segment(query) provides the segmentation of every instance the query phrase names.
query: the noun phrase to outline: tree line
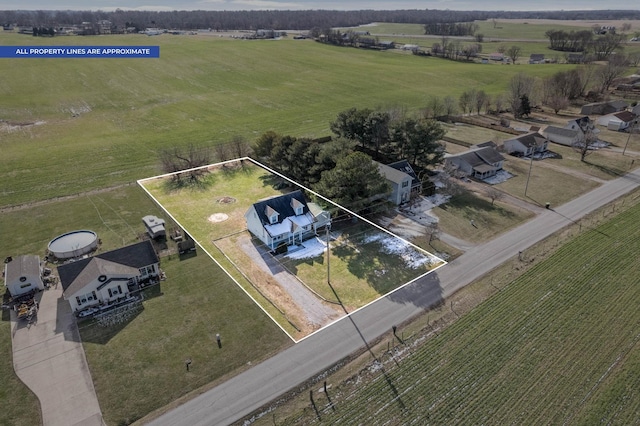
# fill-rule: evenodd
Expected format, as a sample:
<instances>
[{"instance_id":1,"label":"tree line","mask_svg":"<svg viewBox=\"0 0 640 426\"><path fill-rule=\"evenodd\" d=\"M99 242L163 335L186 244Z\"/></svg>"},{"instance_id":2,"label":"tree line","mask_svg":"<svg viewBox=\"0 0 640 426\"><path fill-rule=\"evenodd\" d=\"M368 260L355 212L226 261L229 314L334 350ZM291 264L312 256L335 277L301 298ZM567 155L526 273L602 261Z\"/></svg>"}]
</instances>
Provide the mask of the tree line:
<instances>
[{"instance_id":1,"label":"tree line","mask_svg":"<svg viewBox=\"0 0 640 426\"><path fill-rule=\"evenodd\" d=\"M577 31L549 30L544 35L549 39L550 49L559 51L574 52L581 52L592 55L595 60L605 60L620 47L621 43L625 40L626 36L624 33L609 32L603 35L595 36L593 31L587 30Z\"/></svg>"},{"instance_id":2,"label":"tree line","mask_svg":"<svg viewBox=\"0 0 640 426\"><path fill-rule=\"evenodd\" d=\"M475 11L433 10L365 10L343 11L332 10L266 11L148 11L118 9L112 12L100 11L72 11L68 10L50 11L0 10L0 23L29 27L39 26L54 27L65 25L77 25L83 22L95 22L99 20L110 20L116 28L125 28L127 23L138 28L157 27L172 29L193 29L232 30L269 28L274 29L309 30L313 28L342 27L356 26L376 22L405 23L416 23L424 25L431 23L467 23L477 20L500 19L552 19L597 20L610 19L627 20L640 19L640 10L565 11L543 12Z\"/></svg>"},{"instance_id":3,"label":"tree line","mask_svg":"<svg viewBox=\"0 0 640 426\"><path fill-rule=\"evenodd\" d=\"M432 22L424 25L426 35L432 35L459 36L473 36L480 26L472 22Z\"/></svg>"}]
</instances>

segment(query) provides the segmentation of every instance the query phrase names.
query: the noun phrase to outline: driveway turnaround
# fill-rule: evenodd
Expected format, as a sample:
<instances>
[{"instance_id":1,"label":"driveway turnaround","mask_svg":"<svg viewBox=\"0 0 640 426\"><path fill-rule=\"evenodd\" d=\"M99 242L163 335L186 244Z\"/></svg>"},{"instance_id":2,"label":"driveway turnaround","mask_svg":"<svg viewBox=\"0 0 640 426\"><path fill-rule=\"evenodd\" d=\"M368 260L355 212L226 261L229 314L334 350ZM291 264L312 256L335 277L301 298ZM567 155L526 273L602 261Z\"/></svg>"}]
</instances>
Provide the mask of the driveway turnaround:
<instances>
[{"instance_id":1,"label":"driveway turnaround","mask_svg":"<svg viewBox=\"0 0 640 426\"><path fill-rule=\"evenodd\" d=\"M58 285L42 292L36 296L39 301L39 311L35 320L30 324L23 320L17 320L15 312L11 311L11 324L14 368L19 378L33 391L40 401L44 426L99 426L104 424L74 316L67 301L62 298L62 286Z\"/></svg>"},{"instance_id":2,"label":"driveway turnaround","mask_svg":"<svg viewBox=\"0 0 640 426\"><path fill-rule=\"evenodd\" d=\"M635 189L640 183L640 170L609 182L578 198L556 209L545 210L534 219L506 233L487 243L480 245L432 273L359 310L328 327L314 334L275 356L155 419L149 424L156 425L227 425L242 418L308 379L317 375L353 352L367 346L369 342L390 331L392 326L412 318L453 293L529 247L594 210Z\"/></svg>"}]
</instances>

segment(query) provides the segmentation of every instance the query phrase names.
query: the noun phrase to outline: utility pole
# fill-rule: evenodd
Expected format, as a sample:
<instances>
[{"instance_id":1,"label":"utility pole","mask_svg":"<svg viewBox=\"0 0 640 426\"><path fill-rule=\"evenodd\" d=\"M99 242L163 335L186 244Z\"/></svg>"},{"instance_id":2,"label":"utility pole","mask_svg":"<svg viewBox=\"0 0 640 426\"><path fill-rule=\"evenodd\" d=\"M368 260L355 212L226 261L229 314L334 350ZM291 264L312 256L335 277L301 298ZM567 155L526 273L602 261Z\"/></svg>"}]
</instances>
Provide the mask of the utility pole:
<instances>
[{"instance_id":1,"label":"utility pole","mask_svg":"<svg viewBox=\"0 0 640 426\"><path fill-rule=\"evenodd\" d=\"M327 282L329 286L331 286L330 279L330 236L329 229L330 231L330 226L328 223L326 226L326 241L327 261Z\"/></svg>"},{"instance_id":2,"label":"utility pole","mask_svg":"<svg viewBox=\"0 0 640 426\"><path fill-rule=\"evenodd\" d=\"M632 124L629 130L629 134L622 154L624 156L629 143L630 139L635 127L637 126L638 122L638 118L636 118L632 123Z\"/></svg>"},{"instance_id":3,"label":"utility pole","mask_svg":"<svg viewBox=\"0 0 640 426\"><path fill-rule=\"evenodd\" d=\"M524 195L526 198L530 178L531 174L533 161L534 153L535 152L532 152L531 157L530 166L529 170L525 187Z\"/></svg>"}]
</instances>

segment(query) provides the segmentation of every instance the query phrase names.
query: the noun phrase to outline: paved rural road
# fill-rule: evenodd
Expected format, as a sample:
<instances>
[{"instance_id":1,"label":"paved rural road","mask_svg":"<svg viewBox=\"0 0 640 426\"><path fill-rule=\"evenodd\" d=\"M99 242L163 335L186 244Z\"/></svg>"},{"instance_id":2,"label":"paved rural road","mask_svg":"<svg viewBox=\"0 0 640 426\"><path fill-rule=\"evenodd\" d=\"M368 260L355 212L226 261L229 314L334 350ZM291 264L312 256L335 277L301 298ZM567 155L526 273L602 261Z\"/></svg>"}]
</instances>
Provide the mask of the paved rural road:
<instances>
[{"instance_id":1,"label":"paved rural road","mask_svg":"<svg viewBox=\"0 0 640 426\"><path fill-rule=\"evenodd\" d=\"M401 323L424 311L427 307L463 287L505 261L573 221L627 193L640 185L640 169L615 180L606 183L592 191L554 210L546 210L534 219L468 252L436 271L356 312L269 359L152 421L151 425L226 425L238 420L271 401L306 380L314 376L391 329L392 325Z\"/></svg>"}]
</instances>

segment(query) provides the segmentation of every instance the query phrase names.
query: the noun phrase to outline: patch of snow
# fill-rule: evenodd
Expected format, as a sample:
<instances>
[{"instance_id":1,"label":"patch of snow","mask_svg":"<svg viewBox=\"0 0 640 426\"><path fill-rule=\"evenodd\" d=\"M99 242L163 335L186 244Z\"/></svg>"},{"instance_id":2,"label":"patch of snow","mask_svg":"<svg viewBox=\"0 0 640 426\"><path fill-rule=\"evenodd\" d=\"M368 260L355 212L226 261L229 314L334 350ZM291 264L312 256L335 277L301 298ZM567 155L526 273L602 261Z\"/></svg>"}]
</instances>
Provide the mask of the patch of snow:
<instances>
[{"instance_id":1,"label":"patch of snow","mask_svg":"<svg viewBox=\"0 0 640 426\"><path fill-rule=\"evenodd\" d=\"M447 203L450 200L451 196L446 194L437 194L427 197L424 198L427 202L431 204L431 207L428 207L429 204L427 204L426 209L431 209L443 204Z\"/></svg>"},{"instance_id":2,"label":"patch of snow","mask_svg":"<svg viewBox=\"0 0 640 426\"><path fill-rule=\"evenodd\" d=\"M500 170L493 176L485 179L482 181L491 185L495 185L503 182L513 177L513 175L508 172L504 170Z\"/></svg>"},{"instance_id":3,"label":"patch of snow","mask_svg":"<svg viewBox=\"0 0 640 426\"><path fill-rule=\"evenodd\" d=\"M420 252L406 242L396 237L380 232L366 237L363 242L365 244L375 242L381 244L383 248L383 252L400 256L404 261L407 267L414 269L416 269L424 265L431 265L435 259L431 256Z\"/></svg>"},{"instance_id":4,"label":"patch of snow","mask_svg":"<svg viewBox=\"0 0 640 426\"><path fill-rule=\"evenodd\" d=\"M321 255L325 252L326 248L326 242L317 237L304 241L301 245L289 246L288 252L285 256L292 259L300 259L313 258Z\"/></svg>"}]
</instances>

